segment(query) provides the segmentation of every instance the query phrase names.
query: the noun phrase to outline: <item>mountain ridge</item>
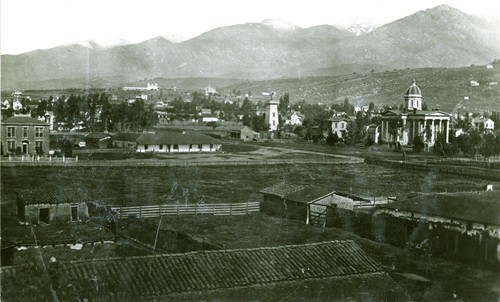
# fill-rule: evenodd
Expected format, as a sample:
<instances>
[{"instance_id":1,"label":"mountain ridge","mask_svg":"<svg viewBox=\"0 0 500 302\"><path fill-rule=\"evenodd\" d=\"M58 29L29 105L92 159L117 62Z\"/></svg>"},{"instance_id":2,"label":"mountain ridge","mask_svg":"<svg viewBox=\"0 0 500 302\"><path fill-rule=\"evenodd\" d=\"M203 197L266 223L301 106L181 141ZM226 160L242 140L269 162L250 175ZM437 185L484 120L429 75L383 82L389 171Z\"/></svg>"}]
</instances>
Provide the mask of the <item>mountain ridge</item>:
<instances>
[{"instance_id":1,"label":"mountain ridge","mask_svg":"<svg viewBox=\"0 0 500 302\"><path fill-rule=\"evenodd\" d=\"M485 64L500 56L500 30L488 22L466 14L447 5L441 5L431 9L423 10L381 26L360 35L329 25L322 25L303 28L278 20L265 20L260 23L248 23L216 28L186 41L173 42L161 36L140 43L121 45L107 48L76 45L60 46L44 50L37 50L17 55L2 55L2 88L22 88L23 83L70 78L115 78L120 81L131 82L147 78L166 77L225 77L257 80L258 79L322 75L328 70L338 70L343 66L384 66L388 68L453 67L468 66L472 64Z\"/></svg>"}]
</instances>

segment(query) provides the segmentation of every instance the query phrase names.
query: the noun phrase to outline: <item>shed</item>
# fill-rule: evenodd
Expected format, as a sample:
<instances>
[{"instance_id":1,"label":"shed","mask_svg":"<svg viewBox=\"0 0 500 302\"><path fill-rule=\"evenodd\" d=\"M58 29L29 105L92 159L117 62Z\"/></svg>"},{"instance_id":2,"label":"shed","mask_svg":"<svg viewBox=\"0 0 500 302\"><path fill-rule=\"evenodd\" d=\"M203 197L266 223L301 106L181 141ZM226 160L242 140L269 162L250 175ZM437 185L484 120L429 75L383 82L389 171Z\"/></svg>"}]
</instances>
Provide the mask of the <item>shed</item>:
<instances>
[{"instance_id":1,"label":"shed","mask_svg":"<svg viewBox=\"0 0 500 302\"><path fill-rule=\"evenodd\" d=\"M20 220L35 224L42 223L50 223L54 221L73 221L73 222L85 220L89 218L89 213L87 203L92 200L86 191L81 189L67 188L60 188L58 189L26 189L16 191L17 195L18 217Z\"/></svg>"},{"instance_id":2,"label":"shed","mask_svg":"<svg viewBox=\"0 0 500 302\"><path fill-rule=\"evenodd\" d=\"M84 141L85 141L87 146L97 148L103 149L108 147L108 144L111 138L111 134L107 133L102 133L96 132L98 133L91 133L87 135L84 137Z\"/></svg>"},{"instance_id":3,"label":"shed","mask_svg":"<svg viewBox=\"0 0 500 302\"><path fill-rule=\"evenodd\" d=\"M260 191L264 196L263 202L261 204L261 212L272 216L302 220L307 224L314 222L316 220L321 221L324 225L327 210L332 203L330 202L323 202L327 199L331 199L334 193L332 190L326 188L313 186L286 184L288 183L280 183L273 186L265 188Z\"/></svg>"},{"instance_id":4,"label":"shed","mask_svg":"<svg viewBox=\"0 0 500 302\"><path fill-rule=\"evenodd\" d=\"M127 133L121 132L123 133L118 133L116 134L111 138L113 143L112 142L113 147L122 148L133 148L137 147L137 140L141 134L142 133Z\"/></svg>"}]
</instances>

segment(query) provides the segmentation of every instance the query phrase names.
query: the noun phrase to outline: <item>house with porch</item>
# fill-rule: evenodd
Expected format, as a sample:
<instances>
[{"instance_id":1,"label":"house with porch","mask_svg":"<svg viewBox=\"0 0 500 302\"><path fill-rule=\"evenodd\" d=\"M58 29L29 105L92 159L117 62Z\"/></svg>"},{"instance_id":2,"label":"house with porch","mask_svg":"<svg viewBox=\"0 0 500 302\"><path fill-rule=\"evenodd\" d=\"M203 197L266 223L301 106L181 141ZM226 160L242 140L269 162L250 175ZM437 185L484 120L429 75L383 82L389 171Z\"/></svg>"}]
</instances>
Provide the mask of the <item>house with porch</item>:
<instances>
[{"instance_id":1,"label":"house with porch","mask_svg":"<svg viewBox=\"0 0 500 302\"><path fill-rule=\"evenodd\" d=\"M1 152L2 154L37 155L48 154L49 148L49 136L50 132L48 123L39 120L28 115L18 115L5 119L7 120L1 122Z\"/></svg>"},{"instance_id":2,"label":"house with porch","mask_svg":"<svg viewBox=\"0 0 500 302\"><path fill-rule=\"evenodd\" d=\"M165 132L153 133L144 133L139 136L137 140L137 152L144 153L150 152L165 153L180 153L203 152L216 152L221 151L222 143L218 140L207 135L193 132L177 132L163 131Z\"/></svg>"}]
</instances>

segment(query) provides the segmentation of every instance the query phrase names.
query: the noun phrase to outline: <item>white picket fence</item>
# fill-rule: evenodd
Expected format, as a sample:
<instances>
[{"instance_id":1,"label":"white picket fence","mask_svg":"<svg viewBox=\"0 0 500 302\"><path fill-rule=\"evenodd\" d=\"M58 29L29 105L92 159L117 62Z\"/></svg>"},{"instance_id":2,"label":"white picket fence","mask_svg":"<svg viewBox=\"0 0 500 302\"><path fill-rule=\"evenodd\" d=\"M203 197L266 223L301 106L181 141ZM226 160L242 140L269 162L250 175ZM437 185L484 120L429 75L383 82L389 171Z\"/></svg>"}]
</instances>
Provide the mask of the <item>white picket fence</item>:
<instances>
[{"instance_id":1,"label":"white picket fence","mask_svg":"<svg viewBox=\"0 0 500 302\"><path fill-rule=\"evenodd\" d=\"M199 204L190 204L186 205L176 204L178 205L167 204L148 206L146 206L111 207L111 210L115 212L118 219L123 219L132 216L139 218L145 218L158 217L162 215L223 215L227 216L238 215L245 215L260 211L259 202L245 202L241 203Z\"/></svg>"}]
</instances>

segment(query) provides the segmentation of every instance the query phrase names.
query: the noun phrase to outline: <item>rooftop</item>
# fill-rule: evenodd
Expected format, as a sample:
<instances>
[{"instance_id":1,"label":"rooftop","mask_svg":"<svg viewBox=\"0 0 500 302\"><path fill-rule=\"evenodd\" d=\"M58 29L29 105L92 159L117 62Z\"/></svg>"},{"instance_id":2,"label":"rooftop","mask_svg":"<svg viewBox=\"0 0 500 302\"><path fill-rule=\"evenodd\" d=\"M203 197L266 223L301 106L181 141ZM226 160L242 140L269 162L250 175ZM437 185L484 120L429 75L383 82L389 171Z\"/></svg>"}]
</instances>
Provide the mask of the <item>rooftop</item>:
<instances>
[{"instance_id":1,"label":"rooftop","mask_svg":"<svg viewBox=\"0 0 500 302\"><path fill-rule=\"evenodd\" d=\"M219 141L207 135L202 134L198 133L188 132L184 133L174 132L161 132L159 133L147 133L141 134L137 140L138 144L177 144L181 145L192 144L214 144L219 143Z\"/></svg>"},{"instance_id":2,"label":"rooftop","mask_svg":"<svg viewBox=\"0 0 500 302\"><path fill-rule=\"evenodd\" d=\"M323 187L319 187L302 185L298 185L286 183L283 182L261 190L260 193L267 194L275 195L290 201L300 202L305 203L309 203L326 196L334 193L334 191Z\"/></svg>"},{"instance_id":3,"label":"rooftop","mask_svg":"<svg viewBox=\"0 0 500 302\"><path fill-rule=\"evenodd\" d=\"M383 208L415 212L431 215L456 219L474 222L485 223L495 225L500 225L500 191L487 191L489 192L457 193L423 194L411 198L380 206Z\"/></svg>"},{"instance_id":4,"label":"rooftop","mask_svg":"<svg viewBox=\"0 0 500 302\"><path fill-rule=\"evenodd\" d=\"M8 118L2 123L5 124L13 124L32 125L49 126L49 124L32 117L24 116L15 116Z\"/></svg>"},{"instance_id":5,"label":"rooftop","mask_svg":"<svg viewBox=\"0 0 500 302\"><path fill-rule=\"evenodd\" d=\"M91 198L87 191L81 189L75 188L67 188L59 187L61 188L47 189L24 189L16 191L18 198L22 200L26 205L33 204L53 204L74 203L78 203L91 201Z\"/></svg>"},{"instance_id":6,"label":"rooftop","mask_svg":"<svg viewBox=\"0 0 500 302\"><path fill-rule=\"evenodd\" d=\"M88 296L93 294L101 296L105 293L123 294L129 297L147 297L222 289L248 287L256 285L270 285L298 281L338 278L344 280L354 277L386 275L379 264L366 255L356 243L346 239L346 241L331 241L299 245L242 249L207 251L122 258L100 259L59 262L59 278L60 286L57 293L60 298L70 293L73 297L84 295ZM2 267L2 281L10 284L26 271L26 267ZM45 277L39 273L32 276Z\"/></svg>"}]
</instances>

